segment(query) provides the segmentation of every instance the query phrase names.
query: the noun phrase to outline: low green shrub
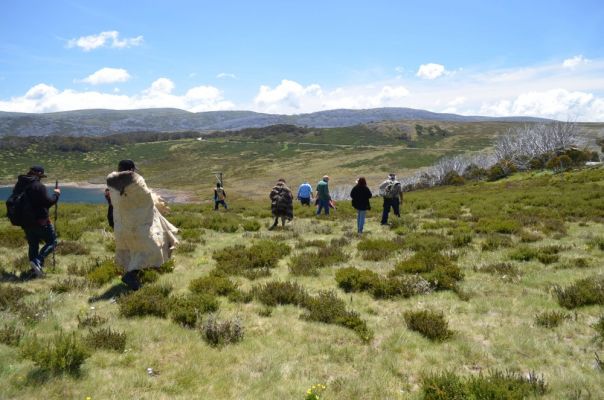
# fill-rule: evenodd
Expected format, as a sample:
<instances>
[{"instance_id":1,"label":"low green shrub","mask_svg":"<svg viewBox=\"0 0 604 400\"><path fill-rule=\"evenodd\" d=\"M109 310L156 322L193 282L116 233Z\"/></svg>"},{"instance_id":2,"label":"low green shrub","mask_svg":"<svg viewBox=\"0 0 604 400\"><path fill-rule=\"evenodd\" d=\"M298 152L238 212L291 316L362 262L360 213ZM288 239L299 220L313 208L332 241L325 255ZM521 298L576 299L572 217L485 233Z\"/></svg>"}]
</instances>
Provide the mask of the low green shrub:
<instances>
[{"instance_id":1,"label":"low green shrub","mask_svg":"<svg viewBox=\"0 0 604 400\"><path fill-rule=\"evenodd\" d=\"M451 236L451 241L454 247L459 248L464 247L470 244L473 240L474 235L470 230L457 229L450 232Z\"/></svg>"},{"instance_id":2,"label":"low green shrub","mask_svg":"<svg viewBox=\"0 0 604 400\"><path fill-rule=\"evenodd\" d=\"M438 341L442 341L450 337L454 333L448 329L448 323L443 314L428 310L420 310L418 311L408 311L404 313L404 318L408 328L419 333L423 336L431 340Z\"/></svg>"},{"instance_id":3,"label":"low green shrub","mask_svg":"<svg viewBox=\"0 0 604 400\"><path fill-rule=\"evenodd\" d=\"M0 343L10 346L17 346L24 334L24 331L15 324L11 324L5 323L0 329Z\"/></svg>"},{"instance_id":4,"label":"low green shrub","mask_svg":"<svg viewBox=\"0 0 604 400\"><path fill-rule=\"evenodd\" d=\"M443 235L432 233L421 233L412 233L404 237L404 242L403 246L414 251L434 252L438 252L451 247L452 243Z\"/></svg>"},{"instance_id":5,"label":"low green shrub","mask_svg":"<svg viewBox=\"0 0 604 400\"><path fill-rule=\"evenodd\" d=\"M189 289L194 293L201 294L208 294L220 296L227 296L237 290L237 284L226 277L215 273L211 273L209 275L192 280L189 285Z\"/></svg>"},{"instance_id":6,"label":"low green shrub","mask_svg":"<svg viewBox=\"0 0 604 400\"><path fill-rule=\"evenodd\" d=\"M8 310L15 307L24 297L32 293L18 286L4 284L0 284L0 311Z\"/></svg>"},{"instance_id":7,"label":"low green shrub","mask_svg":"<svg viewBox=\"0 0 604 400\"><path fill-rule=\"evenodd\" d=\"M371 290L376 285L380 278L378 274L368 269L360 270L354 267L346 267L336 271L335 278L338 285L341 288L346 292L355 292Z\"/></svg>"},{"instance_id":8,"label":"low green shrub","mask_svg":"<svg viewBox=\"0 0 604 400\"><path fill-rule=\"evenodd\" d=\"M604 277L592 277L576 281L576 282L565 288L558 286L554 287L554 292L560 305L568 309L571 309L586 305L604 304Z\"/></svg>"},{"instance_id":9,"label":"low green shrub","mask_svg":"<svg viewBox=\"0 0 604 400\"><path fill-rule=\"evenodd\" d=\"M474 230L478 233L484 233L486 234L491 233L512 234L518 232L520 229L520 224L518 221L510 219L492 218L482 218L475 224Z\"/></svg>"},{"instance_id":10,"label":"low green shrub","mask_svg":"<svg viewBox=\"0 0 604 400\"><path fill-rule=\"evenodd\" d=\"M138 290L126 295L119 297L117 301L119 307L120 315L129 318L151 315L164 318L168 315L169 305L168 296L171 290L169 286L155 285L147 285Z\"/></svg>"},{"instance_id":11,"label":"low green shrub","mask_svg":"<svg viewBox=\"0 0 604 400\"><path fill-rule=\"evenodd\" d=\"M180 237L184 240L191 243L203 243L204 241L202 237L203 237L204 231L200 229L197 229L193 228L191 229L182 229L180 232Z\"/></svg>"},{"instance_id":12,"label":"low green shrub","mask_svg":"<svg viewBox=\"0 0 604 400\"><path fill-rule=\"evenodd\" d=\"M426 294L432 291L431 283L419 275L404 275L402 276L392 276L385 278L380 278L369 291L375 299L402 298L408 298L415 295Z\"/></svg>"},{"instance_id":13,"label":"low green shrub","mask_svg":"<svg viewBox=\"0 0 604 400\"><path fill-rule=\"evenodd\" d=\"M339 247L330 246L328 247L321 247L314 251L301 253L291 257L289 264L289 270L292 275L307 276L318 275L319 269L328 267L340 263L348 261L350 257Z\"/></svg>"},{"instance_id":14,"label":"low green shrub","mask_svg":"<svg viewBox=\"0 0 604 400\"><path fill-rule=\"evenodd\" d=\"M192 253L196 250L197 246L195 243L185 241L178 244L177 251L180 254L188 254Z\"/></svg>"},{"instance_id":15,"label":"low green shrub","mask_svg":"<svg viewBox=\"0 0 604 400\"><path fill-rule=\"evenodd\" d=\"M75 241L61 241L58 245L55 250L58 255L90 255L90 249L79 242Z\"/></svg>"},{"instance_id":16,"label":"low green shrub","mask_svg":"<svg viewBox=\"0 0 604 400\"><path fill-rule=\"evenodd\" d=\"M357 248L361 254L364 260L377 261L385 259L391 256L395 252L403 248L403 241L400 239L391 240L383 239L363 239L358 243Z\"/></svg>"},{"instance_id":17,"label":"low green shrub","mask_svg":"<svg viewBox=\"0 0 604 400\"><path fill-rule=\"evenodd\" d=\"M81 366L90 355L86 348L75 335L75 333L67 334L61 331L53 337L46 341L42 341L35 336L22 340L20 348L21 354L24 358L32 360L36 366L45 371L56 374L68 373L74 375L79 374Z\"/></svg>"},{"instance_id":18,"label":"low green shrub","mask_svg":"<svg viewBox=\"0 0 604 400\"><path fill-rule=\"evenodd\" d=\"M369 341L373 336L372 331L368 328L366 323L356 312L347 310L344 301L338 298L336 294L332 291L323 291L314 296L309 298L306 302L306 312L301 318L311 321L340 325L353 330L357 333L362 340Z\"/></svg>"},{"instance_id":19,"label":"low green shrub","mask_svg":"<svg viewBox=\"0 0 604 400\"><path fill-rule=\"evenodd\" d=\"M485 374L463 378L452 372L443 372L424 375L421 382L422 399L427 400L452 400L475 399L494 399L521 400L544 395L548 390L545 381L534 373L530 373L526 377L520 374L512 372L503 372L495 370Z\"/></svg>"},{"instance_id":20,"label":"low green shrub","mask_svg":"<svg viewBox=\"0 0 604 400\"><path fill-rule=\"evenodd\" d=\"M276 281L272 281L254 287L252 290L253 295L258 301L267 306L271 306L291 304L298 306L304 306L309 298L307 291L302 286L295 282L285 281L287 282Z\"/></svg>"},{"instance_id":21,"label":"low green shrub","mask_svg":"<svg viewBox=\"0 0 604 400\"><path fill-rule=\"evenodd\" d=\"M239 228L242 221L240 217L232 214L222 213L205 214L199 223L201 225L195 225L196 227L200 226L204 228L220 232L231 233L236 232Z\"/></svg>"},{"instance_id":22,"label":"low green shrub","mask_svg":"<svg viewBox=\"0 0 604 400\"><path fill-rule=\"evenodd\" d=\"M76 277L68 277L52 284L50 290L57 293L65 293L70 292L76 290L81 290L86 289L88 285L87 280Z\"/></svg>"},{"instance_id":23,"label":"low green shrub","mask_svg":"<svg viewBox=\"0 0 604 400\"><path fill-rule=\"evenodd\" d=\"M101 328L97 330L89 330L89 333L84 341L90 348L95 349L113 350L121 353L124 352L126 343L126 333L117 331L110 328Z\"/></svg>"},{"instance_id":24,"label":"low green shrub","mask_svg":"<svg viewBox=\"0 0 604 400\"><path fill-rule=\"evenodd\" d=\"M217 262L216 269L228 275L242 275L252 279L257 277L271 275L268 270L276 267L280 259L286 256L290 253L291 249L287 244L268 240L262 240L248 247L241 245L237 245L225 248L214 252L213 257Z\"/></svg>"},{"instance_id":25,"label":"low green shrub","mask_svg":"<svg viewBox=\"0 0 604 400\"><path fill-rule=\"evenodd\" d=\"M245 220L242 224L243 229L248 232L253 231L251 232L259 231L261 227L261 225L258 221L253 219L248 219L250 220Z\"/></svg>"},{"instance_id":26,"label":"low green shrub","mask_svg":"<svg viewBox=\"0 0 604 400\"><path fill-rule=\"evenodd\" d=\"M542 240L542 236L538 233L533 231L525 230L527 229L522 229L519 233L519 235L521 242L525 243L529 243L536 242Z\"/></svg>"},{"instance_id":27,"label":"low green shrub","mask_svg":"<svg viewBox=\"0 0 604 400\"><path fill-rule=\"evenodd\" d=\"M535 316L535 323L540 326L547 328L553 328L559 326L565 320L570 319L570 316L566 313L558 311L545 311L540 313Z\"/></svg>"},{"instance_id":28,"label":"low green shrub","mask_svg":"<svg viewBox=\"0 0 604 400\"><path fill-rule=\"evenodd\" d=\"M394 270L390 272L390 276L398 276L406 274L418 274L424 279L436 290L449 290L454 288L457 282L463 279L463 274L460 268L447 257L437 252L420 251L415 254L409 259L400 262L396 265Z\"/></svg>"},{"instance_id":29,"label":"low green shrub","mask_svg":"<svg viewBox=\"0 0 604 400\"><path fill-rule=\"evenodd\" d=\"M167 261L158 268L156 269L159 274L164 274L173 272L175 268L175 262L173 257L172 259L171 259Z\"/></svg>"},{"instance_id":30,"label":"low green shrub","mask_svg":"<svg viewBox=\"0 0 604 400\"><path fill-rule=\"evenodd\" d=\"M23 246L27 244L23 230L19 228L13 227L8 227L0 230L0 247L15 249Z\"/></svg>"},{"instance_id":31,"label":"low green shrub","mask_svg":"<svg viewBox=\"0 0 604 400\"><path fill-rule=\"evenodd\" d=\"M240 289L231 292L227 295L227 299L231 302L236 303L250 303L253 299L253 293L250 291L244 291Z\"/></svg>"},{"instance_id":32,"label":"low green shrub","mask_svg":"<svg viewBox=\"0 0 604 400\"><path fill-rule=\"evenodd\" d=\"M89 282L91 286L99 287L104 285L112 281L113 279L121 274L120 268L116 265L112 259L106 259L101 261L97 260L92 268L87 272L85 276L87 281Z\"/></svg>"},{"instance_id":33,"label":"low green shrub","mask_svg":"<svg viewBox=\"0 0 604 400\"><path fill-rule=\"evenodd\" d=\"M236 318L232 319L220 320L215 316L211 314L204 322L201 327L201 334L203 339L211 346L216 347L239 342L244 338L244 328L240 319Z\"/></svg>"},{"instance_id":34,"label":"low green shrub","mask_svg":"<svg viewBox=\"0 0 604 400\"><path fill-rule=\"evenodd\" d=\"M187 327L195 327L200 315L205 313L216 312L219 307L219 303L213 294L203 293L205 294L193 294L176 296L171 298L169 306L171 318L174 322Z\"/></svg>"},{"instance_id":35,"label":"low green shrub","mask_svg":"<svg viewBox=\"0 0 604 400\"><path fill-rule=\"evenodd\" d=\"M303 240L299 241L296 247L299 248L315 247L322 248L327 246L327 242L323 240L320 240L316 239L314 240Z\"/></svg>"},{"instance_id":36,"label":"low green shrub","mask_svg":"<svg viewBox=\"0 0 604 400\"><path fill-rule=\"evenodd\" d=\"M508 235L493 233L487 235L484 242L482 243L481 248L484 251L492 251L496 250L500 248L505 248L512 247L513 243L512 239Z\"/></svg>"},{"instance_id":37,"label":"low green shrub","mask_svg":"<svg viewBox=\"0 0 604 400\"><path fill-rule=\"evenodd\" d=\"M519 278L521 274L520 270L514 265L510 263L494 263L479 268L475 268L475 271L480 272L499 275L505 279L513 280Z\"/></svg>"},{"instance_id":38,"label":"low green shrub","mask_svg":"<svg viewBox=\"0 0 604 400\"><path fill-rule=\"evenodd\" d=\"M557 246L549 246L537 248L533 247L525 246L519 246L511 252L509 256L512 260L521 261L529 261L533 259L537 259L544 264L549 264L559 261L559 256L558 254L561 250L561 248Z\"/></svg>"},{"instance_id":39,"label":"low green shrub","mask_svg":"<svg viewBox=\"0 0 604 400\"><path fill-rule=\"evenodd\" d=\"M144 285L153 283L157 282L160 276L160 275L157 268L144 268L146 269L138 270L137 276L141 285Z\"/></svg>"},{"instance_id":40,"label":"low green shrub","mask_svg":"<svg viewBox=\"0 0 604 400\"><path fill-rule=\"evenodd\" d=\"M107 322L107 318L99 315L95 312L86 311L86 312L78 314L77 318L78 322L78 328L95 327L99 326Z\"/></svg>"}]
</instances>

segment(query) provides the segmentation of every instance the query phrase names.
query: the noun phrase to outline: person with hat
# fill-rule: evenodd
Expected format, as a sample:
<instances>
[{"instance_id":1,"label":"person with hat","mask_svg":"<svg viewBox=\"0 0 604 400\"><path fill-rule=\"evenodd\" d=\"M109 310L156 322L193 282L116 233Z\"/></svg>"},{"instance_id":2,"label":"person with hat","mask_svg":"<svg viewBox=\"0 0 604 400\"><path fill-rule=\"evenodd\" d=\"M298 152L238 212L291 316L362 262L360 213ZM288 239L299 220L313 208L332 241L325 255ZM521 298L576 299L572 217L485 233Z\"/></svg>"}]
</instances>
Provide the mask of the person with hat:
<instances>
[{"instance_id":1,"label":"person with hat","mask_svg":"<svg viewBox=\"0 0 604 400\"><path fill-rule=\"evenodd\" d=\"M121 160L118 165L118 170L108 175L107 180L113 212L115 244L115 262L125 270L121 280L132 290L138 290L140 286L139 271L148 268L157 268L168 261L178 241L175 235L178 231L160 212L159 208L165 207L160 198L148 188L142 176L138 173L133 160Z\"/></svg>"},{"instance_id":2,"label":"person with hat","mask_svg":"<svg viewBox=\"0 0 604 400\"><path fill-rule=\"evenodd\" d=\"M321 215L321 210L324 209L325 211L325 215L329 215L330 204L331 198L328 185L329 180L329 176L325 175L322 180L317 183L316 189L317 193L316 194L318 208L317 206L317 215Z\"/></svg>"},{"instance_id":3,"label":"person with hat","mask_svg":"<svg viewBox=\"0 0 604 400\"><path fill-rule=\"evenodd\" d=\"M57 238L55 228L50 219L49 208L56 204L59 199L61 191L59 188L55 188L53 194L49 196L46 186L40 180L46 177L44 167L37 165L31 167L26 174L18 176L18 180L13 190L13 194L25 192L23 198L24 203L21 227L24 231L29 246L28 253L31 268L30 273L36 277L42 277L44 274L43 270L45 258L53 252L57 244ZM40 242L44 242L44 246L40 249Z\"/></svg>"},{"instance_id":4,"label":"person with hat","mask_svg":"<svg viewBox=\"0 0 604 400\"><path fill-rule=\"evenodd\" d=\"M397 217L400 217L400 206L403 200L403 194L401 184L396 178L395 173L390 173L388 177L379 187L380 193L383 197L383 210L381 222L381 225L387 225L390 210L391 208Z\"/></svg>"}]
</instances>

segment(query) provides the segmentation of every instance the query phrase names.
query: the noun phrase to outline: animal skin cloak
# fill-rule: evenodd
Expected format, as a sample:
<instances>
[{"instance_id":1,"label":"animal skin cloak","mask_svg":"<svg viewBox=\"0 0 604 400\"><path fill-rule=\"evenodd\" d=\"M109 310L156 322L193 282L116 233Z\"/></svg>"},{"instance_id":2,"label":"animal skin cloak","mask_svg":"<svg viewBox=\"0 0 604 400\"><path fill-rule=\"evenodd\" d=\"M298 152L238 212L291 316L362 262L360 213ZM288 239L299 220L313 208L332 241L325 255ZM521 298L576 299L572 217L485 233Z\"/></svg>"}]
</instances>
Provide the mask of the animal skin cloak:
<instances>
[{"instance_id":1,"label":"animal skin cloak","mask_svg":"<svg viewBox=\"0 0 604 400\"><path fill-rule=\"evenodd\" d=\"M114 228L116 255L116 263L124 268L125 272L147 268L159 267L169 259L174 248L178 241L175 235L179 230L162 216L158 209L162 204L158 196L153 193L147 186L142 176L132 171L113 172L107 176L107 181L113 206Z\"/></svg>"}]
</instances>

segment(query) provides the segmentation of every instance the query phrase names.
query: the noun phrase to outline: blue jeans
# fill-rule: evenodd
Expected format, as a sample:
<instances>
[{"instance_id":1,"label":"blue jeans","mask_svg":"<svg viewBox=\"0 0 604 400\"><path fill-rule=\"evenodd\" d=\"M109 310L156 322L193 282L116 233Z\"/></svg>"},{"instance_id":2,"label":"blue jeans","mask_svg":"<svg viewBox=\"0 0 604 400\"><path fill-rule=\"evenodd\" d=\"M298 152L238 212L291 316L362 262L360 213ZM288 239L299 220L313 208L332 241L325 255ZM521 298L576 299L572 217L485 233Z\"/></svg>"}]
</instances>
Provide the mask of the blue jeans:
<instances>
[{"instance_id":1,"label":"blue jeans","mask_svg":"<svg viewBox=\"0 0 604 400\"><path fill-rule=\"evenodd\" d=\"M324 209L325 211L325 215L329 215L329 201L328 199L322 200L324 199L318 199L318 204L317 215L319 215L321 214L321 210Z\"/></svg>"},{"instance_id":2,"label":"blue jeans","mask_svg":"<svg viewBox=\"0 0 604 400\"><path fill-rule=\"evenodd\" d=\"M384 198L382 218L381 220L381 224L384 225L388 223L388 218L390 210L392 207L394 214L398 217L400 217L400 201L398 197L392 199L388 198Z\"/></svg>"},{"instance_id":3,"label":"blue jeans","mask_svg":"<svg viewBox=\"0 0 604 400\"><path fill-rule=\"evenodd\" d=\"M57 244L57 239L54 226L50 223L44 225L24 228L29 247L28 254L30 261L38 262L42 267L44 264L44 260L55 248ZM46 244L39 250L39 245L42 240Z\"/></svg>"},{"instance_id":4,"label":"blue jeans","mask_svg":"<svg viewBox=\"0 0 604 400\"><path fill-rule=\"evenodd\" d=\"M363 231L365 220L367 210L357 210L357 225L358 233L362 233Z\"/></svg>"},{"instance_id":5,"label":"blue jeans","mask_svg":"<svg viewBox=\"0 0 604 400\"><path fill-rule=\"evenodd\" d=\"M218 210L220 204L222 204L225 209L227 209L228 208L226 203L225 200L215 200L215 205L214 210Z\"/></svg>"}]
</instances>

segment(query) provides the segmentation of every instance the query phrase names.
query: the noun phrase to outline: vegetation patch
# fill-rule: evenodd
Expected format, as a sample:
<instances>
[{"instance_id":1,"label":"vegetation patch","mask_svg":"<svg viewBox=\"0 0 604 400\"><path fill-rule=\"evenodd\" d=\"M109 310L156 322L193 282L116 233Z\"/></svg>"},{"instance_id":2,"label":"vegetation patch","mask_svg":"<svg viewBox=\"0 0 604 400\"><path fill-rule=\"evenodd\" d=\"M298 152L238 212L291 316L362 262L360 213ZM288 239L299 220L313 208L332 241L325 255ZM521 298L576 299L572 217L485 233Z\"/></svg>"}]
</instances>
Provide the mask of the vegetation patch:
<instances>
[{"instance_id":1,"label":"vegetation patch","mask_svg":"<svg viewBox=\"0 0 604 400\"><path fill-rule=\"evenodd\" d=\"M61 241L56 248L56 253L60 255L90 255L90 249L79 242L75 241Z\"/></svg>"},{"instance_id":2,"label":"vegetation patch","mask_svg":"<svg viewBox=\"0 0 604 400\"><path fill-rule=\"evenodd\" d=\"M364 239L358 243L357 248L361 254L364 260L377 261L385 259L391 256L395 252L403 248L403 242L400 238L395 240L379 239Z\"/></svg>"},{"instance_id":3,"label":"vegetation patch","mask_svg":"<svg viewBox=\"0 0 604 400\"><path fill-rule=\"evenodd\" d=\"M270 275L269 269L276 267L280 259L286 256L290 253L291 249L287 244L268 240L262 240L249 247L241 245L237 245L225 248L214 252L213 257L216 262L216 269L228 275L241 275L253 280L258 277Z\"/></svg>"},{"instance_id":4,"label":"vegetation patch","mask_svg":"<svg viewBox=\"0 0 604 400\"><path fill-rule=\"evenodd\" d=\"M95 349L113 350L121 353L124 352L126 343L126 333L117 331L110 328L101 328L97 330L90 330L84 341L90 348Z\"/></svg>"},{"instance_id":5,"label":"vegetation patch","mask_svg":"<svg viewBox=\"0 0 604 400\"><path fill-rule=\"evenodd\" d=\"M13 308L26 296L32 293L17 286L4 284L0 284L0 311L8 310Z\"/></svg>"},{"instance_id":6,"label":"vegetation patch","mask_svg":"<svg viewBox=\"0 0 604 400\"><path fill-rule=\"evenodd\" d=\"M121 272L119 267L115 263L112 259L106 259L101 261L97 260L93 266L89 268L89 270L85 276L90 285L95 287L99 287L104 285L110 282L118 276L119 276Z\"/></svg>"},{"instance_id":7,"label":"vegetation patch","mask_svg":"<svg viewBox=\"0 0 604 400\"><path fill-rule=\"evenodd\" d=\"M211 294L206 293L202 294L192 294L175 296L170 299L170 316L173 321L183 326L191 328L195 327L198 320L200 320L200 315L205 313L216 312L219 307L219 303L215 296Z\"/></svg>"},{"instance_id":8,"label":"vegetation patch","mask_svg":"<svg viewBox=\"0 0 604 400\"><path fill-rule=\"evenodd\" d=\"M476 376L464 377L459 376L452 372L443 372L424 375L421 382L421 389L424 400L491 399L521 400L544 395L548 390L545 380L530 372L527 376L514 372L494 370L486 374L480 374Z\"/></svg>"},{"instance_id":9,"label":"vegetation patch","mask_svg":"<svg viewBox=\"0 0 604 400\"><path fill-rule=\"evenodd\" d=\"M513 241L508 235L493 233L487 235L484 242L482 243L481 248L484 251L492 251L496 250L500 248L508 248L513 246Z\"/></svg>"},{"instance_id":10,"label":"vegetation patch","mask_svg":"<svg viewBox=\"0 0 604 400\"><path fill-rule=\"evenodd\" d=\"M513 264L509 263L494 263L474 269L478 272L488 273L501 276L504 279L510 280L514 280L520 278L521 274L520 270Z\"/></svg>"},{"instance_id":11,"label":"vegetation patch","mask_svg":"<svg viewBox=\"0 0 604 400\"><path fill-rule=\"evenodd\" d=\"M18 346L19 343L25 332L14 323L10 324L6 323L0 328L0 343L10 346Z\"/></svg>"},{"instance_id":12,"label":"vegetation patch","mask_svg":"<svg viewBox=\"0 0 604 400\"><path fill-rule=\"evenodd\" d=\"M425 233L421 232L419 233L412 233L404 237L404 247L419 252L439 252L452 246L452 243L443 235L432 233Z\"/></svg>"},{"instance_id":13,"label":"vegetation patch","mask_svg":"<svg viewBox=\"0 0 604 400\"><path fill-rule=\"evenodd\" d=\"M75 277L68 277L52 284L50 288L53 292L60 293L65 293L70 292L76 290L82 290L88 287L88 284L86 280L81 278Z\"/></svg>"},{"instance_id":14,"label":"vegetation patch","mask_svg":"<svg viewBox=\"0 0 604 400\"><path fill-rule=\"evenodd\" d=\"M352 292L369 291L375 287L380 279L380 275L370 270L366 269L360 270L354 267L345 267L347 268L342 268L336 271L335 278L338 285L341 288L346 292Z\"/></svg>"},{"instance_id":15,"label":"vegetation patch","mask_svg":"<svg viewBox=\"0 0 604 400\"><path fill-rule=\"evenodd\" d=\"M434 341L442 341L448 339L453 333L448 327L448 323L443 314L429 310L420 310L416 311L408 311L404 313L404 318L407 326L410 330L415 331L427 338Z\"/></svg>"},{"instance_id":16,"label":"vegetation patch","mask_svg":"<svg viewBox=\"0 0 604 400\"><path fill-rule=\"evenodd\" d=\"M107 322L107 318L99 315L95 312L86 311L86 312L78 314L77 318L78 322L78 328L90 328L99 326Z\"/></svg>"},{"instance_id":17,"label":"vegetation patch","mask_svg":"<svg viewBox=\"0 0 604 400\"><path fill-rule=\"evenodd\" d=\"M582 306L589 305L604 304L604 277L598 276L600 277L593 277L580 280L565 288L558 286L554 287L554 292L560 305L568 309L572 309Z\"/></svg>"},{"instance_id":18,"label":"vegetation patch","mask_svg":"<svg viewBox=\"0 0 604 400\"><path fill-rule=\"evenodd\" d=\"M448 257L436 252L420 251L413 255L410 259L399 262L393 271L391 271L390 276L400 276L406 274L418 274L424 279L436 290L451 290L456 286L457 282L463 279L463 274L458 266Z\"/></svg>"},{"instance_id":19,"label":"vegetation patch","mask_svg":"<svg viewBox=\"0 0 604 400\"><path fill-rule=\"evenodd\" d=\"M604 342L604 315L602 315L599 319L592 327L596 330L597 338L600 342Z\"/></svg>"},{"instance_id":20,"label":"vegetation patch","mask_svg":"<svg viewBox=\"0 0 604 400\"><path fill-rule=\"evenodd\" d=\"M535 316L535 323L539 326L547 328L554 328L562 324L566 320L570 319L570 315L566 313L559 311L545 311L540 313Z\"/></svg>"},{"instance_id":21,"label":"vegetation patch","mask_svg":"<svg viewBox=\"0 0 604 400\"><path fill-rule=\"evenodd\" d=\"M19 228L8 227L0 230L0 247L10 248L12 249L21 247L27 244L23 230Z\"/></svg>"},{"instance_id":22,"label":"vegetation patch","mask_svg":"<svg viewBox=\"0 0 604 400\"><path fill-rule=\"evenodd\" d=\"M61 374L66 373L74 375L78 375L80 371L80 367L90 355L86 347L80 342L75 333L67 334L62 331L47 340L43 341L34 335L28 339L23 340L20 349L21 355L25 358L33 361L35 365L43 371L55 374Z\"/></svg>"},{"instance_id":23,"label":"vegetation patch","mask_svg":"<svg viewBox=\"0 0 604 400\"><path fill-rule=\"evenodd\" d=\"M232 281L227 277L214 270L209 275L192 280L189 285L189 289L194 293L199 294L209 294L219 296L226 296L238 290L236 283Z\"/></svg>"},{"instance_id":24,"label":"vegetation patch","mask_svg":"<svg viewBox=\"0 0 604 400\"><path fill-rule=\"evenodd\" d=\"M258 301L267 306L273 306L290 304L304 307L309 297L307 291L302 286L295 282L285 281L287 282L271 281L254 287L252 290L253 295Z\"/></svg>"},{"instance_id":25,"label":"vegetation patch","mask_svg":"<svg viewBox=\"0 0 604 400\"><path fill-rule=\"evenodd\" d=\"M203 323L201 327L201 334L203 339L211 346L216 347L239 342L244 338L244 328L240 319L236 318L232 319L219 320L215 315L210 315Z\"/></svg>"},{"instance_id":26,"label":"vegetation patch","mask_svg":"<svg viewBox=\"0 0 604 400\"><path fill-rule=\"evenodd\" d=\"M520 224L518 221L510 219L486 218L481 218L476 224L474 230L478 233L482 233L486 234L491 233L512 234L518 232L520 229Z\"/></svg>"},{"instance_id":27,"label":"vegetation patch","mask_svg":"<svg viewBox=\"0 0 604 400\"><path fill-rule=\"evenodd\" d=\"M119 297L117 302L119 306L120 314L127 318L140 317L149 315L164 318L167 316L169 308L168 296L171 290L169 286L155 285L147 285L136 291L124 296Z\"/></svg>"},{"instance_id":28,"label":"vegetation patch","mask_svg":"<svg viewBox=\"0 0 604 400\"><path fill-rule=\"evenodd\" d=\"M331 246L326 247L321 247L314 251L304 252L291 257L289 264L289 270L292 275L303 276L315 276L319 274L319 270L336 264L348 261L350 256L343 251L341 247Z\"/></svg>"},{"instance_id":29,"label":"vegetation patch","mask_svg":"<svg viewBox=\"0 0 604 400\"><path fill-rule=\"evenodd\" d=\"M509 254L510 259L524 262L536 259L544 264L550 264L559 261L559 253L562 249L558 246L549 246L537 248L523 245L525 246L519 246L515 249Z\"/></svg>"},{"instance_id":30,"label":"vegetation patch","mask_svg":"<svg viewBox=\"0 0 604 400\"><path fill-rule=\"evenodd\" d=\"M374 298L382 299L399 297L406 298L416 295L428 293L432 290L429 282L418 275L410 275L383 277L372 271L366 269L362 270L353 267L341 268L336 273L336 281L341 289L347 292L354 292L367 291L371 293Z\"/></svg>"}]
</instances>

